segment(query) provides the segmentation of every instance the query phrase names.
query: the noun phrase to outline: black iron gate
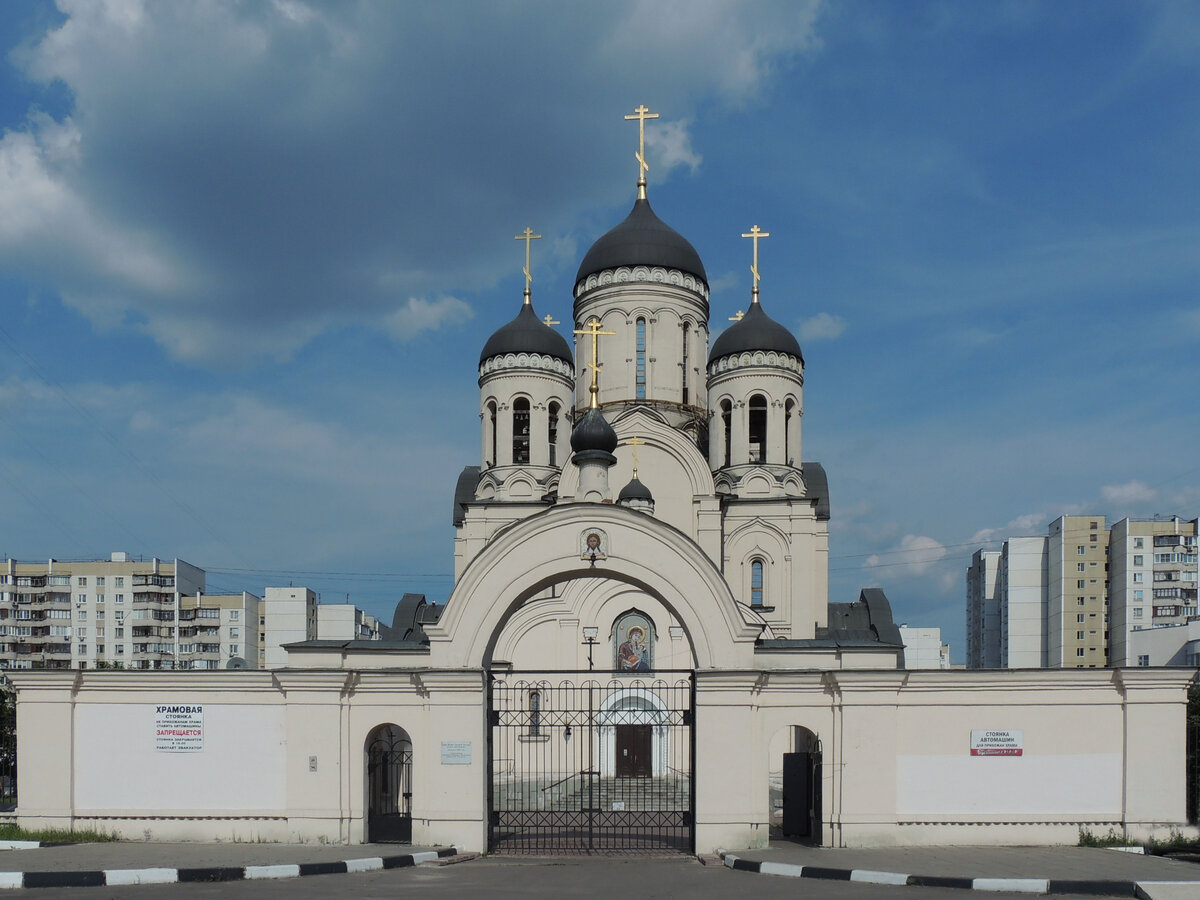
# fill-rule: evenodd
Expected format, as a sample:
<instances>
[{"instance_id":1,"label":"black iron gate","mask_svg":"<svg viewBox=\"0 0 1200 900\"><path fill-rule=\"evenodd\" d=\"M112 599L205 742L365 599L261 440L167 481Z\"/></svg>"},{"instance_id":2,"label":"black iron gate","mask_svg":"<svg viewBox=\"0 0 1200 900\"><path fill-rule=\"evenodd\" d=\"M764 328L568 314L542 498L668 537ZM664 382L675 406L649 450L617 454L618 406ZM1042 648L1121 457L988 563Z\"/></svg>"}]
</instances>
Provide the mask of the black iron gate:
<instances>
[{"instance_id":1,"label":"black iron gate","mask_svg":"<svg viewBox=\"0 0 1200 900\"><path fill-rule=\"evenodd\" d=\"M366 750L367 759L368 805L367 838L368 842L389 842L410 843L412 834L411 802L412 796L412 755L411 742L396 726L384 726L376 731Z\"/></svg>"},{"instance_id":2,"label":"black iron gate","mask_svg":"<svg viewBox=\"0 0 1200 900\"><path fill-rule=\"evenodd\" d=\"M494 852L519 854L694 852L694 680L691 672L658 672L638 677L582 672L491 673L489 695L489 848Z\"/></svg>"}]
</instances>

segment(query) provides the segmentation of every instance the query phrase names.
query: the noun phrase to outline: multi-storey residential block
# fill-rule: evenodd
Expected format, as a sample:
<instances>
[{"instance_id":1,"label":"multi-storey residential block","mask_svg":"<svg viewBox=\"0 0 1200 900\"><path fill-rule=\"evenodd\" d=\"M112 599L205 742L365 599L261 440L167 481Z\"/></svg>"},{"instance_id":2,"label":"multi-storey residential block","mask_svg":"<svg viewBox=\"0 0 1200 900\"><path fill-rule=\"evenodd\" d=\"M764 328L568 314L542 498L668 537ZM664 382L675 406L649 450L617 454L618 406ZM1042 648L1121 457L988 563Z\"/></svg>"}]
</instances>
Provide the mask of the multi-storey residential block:
<instances>
[{"instance_id":1,"label":"multi-storey residential block","mask_svg":"<svg viewBox=\"0 0 1200 900\"><path fill-rule=\"evenodd\" d=\"M289 587L266 587L259 622L259 659L261 668L275 668L287 665L287 652L282 649L285 644L318 639L318 599L315 592L305 587Z\"/></svg>"},{"instance_id":2,"label":"multi-storey residential block","mask_svg":"<svg viewBox=\"0 0 1200 900\"><path fill-rule=\"evenodd\" d=\"M997 605L1000 611L1001 665L1006 668L1039 668L1047 665L1047 635L1045 625L1048 607L1048 540L1044 535L1008 538L1000 552Z\"/></svg>"},{"instance_id":3,"label":"multi-storey residential block","mask_svg":"<svg viewBox=\"0 0 1200 900\"><path fill-rule=\"evenodd\" d=\"M110 560L31 563L6 560L0 576L0 666L8 668L99 668L114 667L147 669L176 668L178 663L178 624L181 594L204 591L205 571L180 560L131 560L126 553L112 553Z\"/></svg>"},{"instance_id":4,"label":"multi-storey residential block","mask_svg":"<svg viewBox=\"0 0 1200 900\"><path fill-rule=\"evenodd\" d=\"M261 599L249 592L237 594L183 596L180 603L179 646L179 669L257 668L260 664L259 641L259 624Z\"/></svg>"},{"instance_id":5,"label":"multi-storey residential block","mask_svg":"<svg viewBox=\"0 0 1200 900\"><path fill-rule=\"evenodd\" d=\"M1197 532L1200 520L1123 518L1113 526L1110 541L1110 665L1131 666L1142 664L1172 664L1158 659L1176 660L1187 641L1187 629L1156 633L1153 638L1138 633L1167 626L1185 625L1198 616L1197 587ZM1172 642L1179 645L1167 652Z\"/></svg>"},{"instance_id":6,"label":"multi-storey residential block","mask_svg":"<svg viewBox=\"0 0 1200 900\"><path fill-rule=\"evenodd\" d=\"M1106 666L1108 613L1106 579L1108 536L1104 516L1062 516L1050 523L1048 544L1047 639L1047 665L1053 667L1097 668Z\"/></svg>"},{"instance_id":7,"label":"multi-storey residential block","mask_svg":"<svg viewBox=\"0 0 1200 900\"><path fill-rule=\"evenodd\" d=\"M967 594L967 668L998 668L1002 666L1000 653L1001 649L999 599L997 594L1000 557L1000 552L979 549L973 554L971 566L967 570L966 588Z\"/></svg>"},{"instance_id":8,"label":"multi-storey residential block","mask_svg":"<svg viewBox=\"0 0 1200 900\"><path fill-rule=\"evenodd\" d=\"M934 669L945 670L951 668L950 651L949 645L942 642L941 627L911 627L902 623L898 628L904 647L904 668L911 670L922 669Z\"/></svg>"}]
</instances>

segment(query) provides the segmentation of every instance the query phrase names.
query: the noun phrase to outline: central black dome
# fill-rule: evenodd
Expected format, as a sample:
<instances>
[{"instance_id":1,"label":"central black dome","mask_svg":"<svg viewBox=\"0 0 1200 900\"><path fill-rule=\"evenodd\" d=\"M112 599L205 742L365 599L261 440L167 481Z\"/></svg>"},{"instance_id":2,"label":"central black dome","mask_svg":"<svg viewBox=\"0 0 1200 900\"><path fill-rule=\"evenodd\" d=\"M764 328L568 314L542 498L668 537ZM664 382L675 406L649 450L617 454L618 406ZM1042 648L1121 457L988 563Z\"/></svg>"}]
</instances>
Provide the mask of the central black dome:
<instances>
[{"instance_id":1,"label":"central black dome","mask_svg":"<svg viewBox=\"0 0 1200 900\"><path fill-rule=\"evenodd\" d=\"M678 270L698 277L707 284L706 272L698 254L690 242L656 216L647 199L637 199L628 217L597 240L585 256L578 270L576 284L594 273L624 266L646 265Z\"/></svg>"},{"instance_id":2,"label":"central black dome","mask_svg":"<svg viewBox=\"0 0 1200 900\"><path fill-rule=\"evenodd\" d=\"M571 349L563 336L536 317L531 304L525 303L516 317L496 331L487 341L480 356L480 364L491 357L513 353L536 353L565 361L569 364L573 363Z\"/></svg>"}]
</instances>

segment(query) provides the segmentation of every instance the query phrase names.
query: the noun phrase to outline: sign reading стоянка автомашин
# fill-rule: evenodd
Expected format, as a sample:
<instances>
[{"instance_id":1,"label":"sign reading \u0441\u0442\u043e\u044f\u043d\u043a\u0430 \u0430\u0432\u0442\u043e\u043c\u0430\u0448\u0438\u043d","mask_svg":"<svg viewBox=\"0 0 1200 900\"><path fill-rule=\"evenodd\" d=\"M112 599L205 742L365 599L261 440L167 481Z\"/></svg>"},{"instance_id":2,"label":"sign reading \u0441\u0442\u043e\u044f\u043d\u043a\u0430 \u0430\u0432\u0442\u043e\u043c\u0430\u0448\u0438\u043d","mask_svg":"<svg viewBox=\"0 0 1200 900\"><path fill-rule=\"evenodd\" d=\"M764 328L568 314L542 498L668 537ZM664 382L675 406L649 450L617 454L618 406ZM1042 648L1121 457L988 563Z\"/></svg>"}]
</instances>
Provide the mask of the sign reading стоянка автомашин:
<instances>
[{"instance_id":1,"label":"sign reading \u0441\u0442\u043e\u044f\u043d\u043a\u0430 \u0430\u0432\u0442\u043e\u043c\u0430\u0448\u0438\u043d","mask_svg":"<svg viewBox=\"0 0 1200 900\"><path fill-rule=\"evenodd\" d=\"M1023 752L1023 733L1019 730L971 730L971 756L1021 756Z\"/></svg>"}]
</instances>

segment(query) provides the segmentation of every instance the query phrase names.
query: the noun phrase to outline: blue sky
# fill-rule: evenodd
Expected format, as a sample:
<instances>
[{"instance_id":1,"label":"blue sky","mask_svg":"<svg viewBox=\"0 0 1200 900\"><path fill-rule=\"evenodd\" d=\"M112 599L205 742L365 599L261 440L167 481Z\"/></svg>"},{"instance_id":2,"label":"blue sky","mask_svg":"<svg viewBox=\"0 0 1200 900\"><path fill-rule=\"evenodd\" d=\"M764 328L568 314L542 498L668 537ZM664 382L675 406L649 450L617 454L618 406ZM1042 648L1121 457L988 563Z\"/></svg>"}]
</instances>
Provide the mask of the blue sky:
<instances>
[{"instance_id":1,"label":"blue sky","mask_svg":"<svg viewBox=\"0 0 1200 900\"><path fill-rule=\"evenodd\" d=\"M451 494L460 467L478 462L476 354L521 301L522 228L535 227L534 290L538 312L569 322L572 276L589 243L626 215L634 194L636 129L622 118L641 102L663 115L648 131L654 209L697 247L711 276L713 331L748 300L748 243L738 236L756 222L773 235L760 250L764 309L799 335L807 361L803 457L823 461L832 486L831 600L852 600L861 586L883 586L900 622L940 626L962 659L964 570L976 546L1036 530L1064 511L1138 515L1200 513L1200 404L1195 393L1200 324L1200 16L1195 4L695 2L530 3L60 2L6 3L0 27L0 394L0 554L28 560L106 557L111 550L187 560L208 570L210 592L296 582L385 616L406 589L444 600L451 585Z\"/></svg>"}]
</instances>

